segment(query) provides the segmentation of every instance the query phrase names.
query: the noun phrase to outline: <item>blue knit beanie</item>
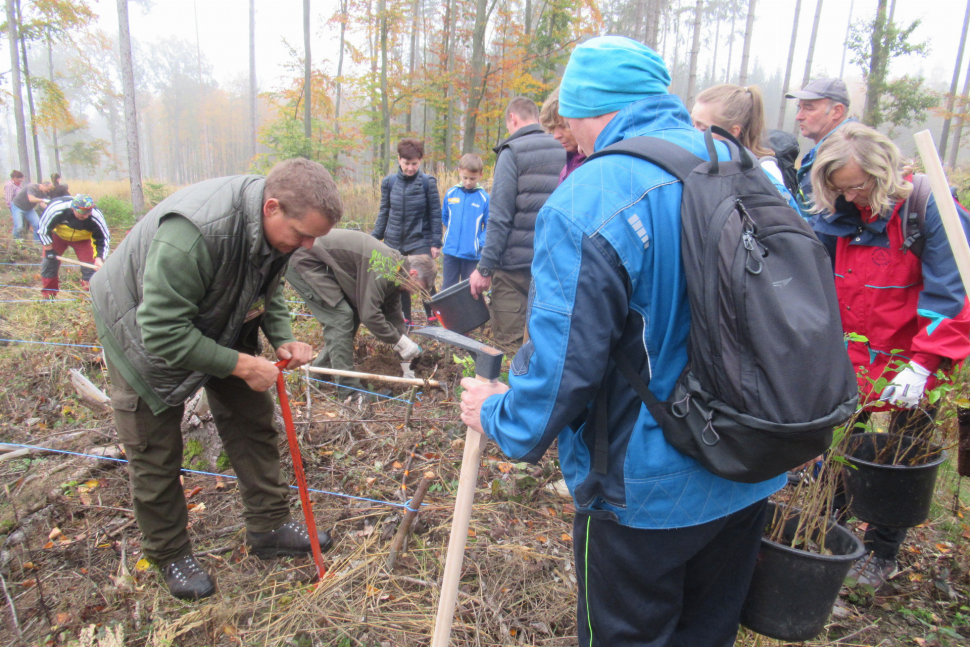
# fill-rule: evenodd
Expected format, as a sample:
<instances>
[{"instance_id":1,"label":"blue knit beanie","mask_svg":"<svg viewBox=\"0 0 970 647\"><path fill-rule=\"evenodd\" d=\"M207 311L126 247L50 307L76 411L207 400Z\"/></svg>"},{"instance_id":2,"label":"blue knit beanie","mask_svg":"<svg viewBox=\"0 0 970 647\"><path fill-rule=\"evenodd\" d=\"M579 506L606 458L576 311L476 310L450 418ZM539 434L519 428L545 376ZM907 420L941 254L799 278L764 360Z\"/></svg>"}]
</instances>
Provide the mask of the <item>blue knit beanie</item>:
<instances>
[{"instance_id":1,"label":"blue knit beanie","mask_svg":"<svg viewBox=\"0 0 970 647\"><path fill-rule=\"evenodd\" d=\"M626 37L606 36L591 39L575 48L568 61L559 91L559 114L564 118L583 118L594 117L617 111L634 102L649 96L666 95L671 79L663 59L647 46Z\"/></svg>"}]
</instances>

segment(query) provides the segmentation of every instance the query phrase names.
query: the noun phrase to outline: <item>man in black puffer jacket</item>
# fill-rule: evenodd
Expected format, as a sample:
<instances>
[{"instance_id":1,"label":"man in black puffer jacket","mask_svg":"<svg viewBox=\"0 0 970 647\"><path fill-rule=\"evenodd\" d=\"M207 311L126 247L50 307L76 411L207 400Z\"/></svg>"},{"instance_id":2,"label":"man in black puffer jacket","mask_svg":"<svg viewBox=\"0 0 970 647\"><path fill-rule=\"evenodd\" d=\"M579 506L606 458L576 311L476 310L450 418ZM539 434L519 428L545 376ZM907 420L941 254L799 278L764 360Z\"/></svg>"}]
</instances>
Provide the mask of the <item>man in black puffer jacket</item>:
<instances>
[{"instance_id":1,"label":"man in black puffer jacket","mask_svg":"<svg viewBox=\"0 0 970 647\"><path fill-rule=\"evenodd\" d=\"M417 271L419 280L433 295L436 270L434 259L439 255L442 245L441 204L435 178L419 171L424 152L424 143L418 139L406 138L398 142L399 171L384 178L381 185L381 200L379 213L372 235L407 258L412 269ZM401 291L402 305L405 319L411 321L411 295L405 291Z\"/></svg>"},{"instance_id":2,"label":"man in black puffer jacket","mask_svg":"<svg viewBox=\"0 0 970 647\"><path fill-rule=\"evenodd\" d=\"M490 212L485 244L478 267L470 277L472 295L477 296L491 287L491 312L493 335L500 344L511 345L522 343L526 330L526 309L531 277L536 216L539 210L558 185L560 172L567 161L565 150L552 136L542 131L539 122L539 111L534 101L525 97L515 97L506 110L506 127L511 135L494 149L498 155L490 199Z\"/></svg>"}]
</instances>

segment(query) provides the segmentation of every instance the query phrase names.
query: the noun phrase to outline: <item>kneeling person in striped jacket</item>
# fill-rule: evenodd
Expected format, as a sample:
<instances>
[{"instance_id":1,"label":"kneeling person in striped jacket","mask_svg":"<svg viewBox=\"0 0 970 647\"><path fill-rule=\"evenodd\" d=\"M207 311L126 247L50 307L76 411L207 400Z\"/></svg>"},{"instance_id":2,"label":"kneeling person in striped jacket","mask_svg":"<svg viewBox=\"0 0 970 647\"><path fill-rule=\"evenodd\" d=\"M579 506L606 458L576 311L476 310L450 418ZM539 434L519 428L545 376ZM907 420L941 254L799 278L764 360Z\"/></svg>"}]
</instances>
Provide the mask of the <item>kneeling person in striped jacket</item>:
<instances>
[{"instance_id":1,"label":"kneeling person in striped jacket","mask_svg":"<svg viewBox=\"0 0 970 647\"><path fill-rule=\"evenodd\" d=\"M55 199L49 203L40 220L39 235L43 247L41 276L43 285L42 296L53 300L59 289L59 271L60 261L55 257L62 256L68 247L73 248L79 261L94 265L95 269L82 267L81 289L87 290L92 275L102 264L107 254L110 238L107 224L102 213L94 206L93 199L89 195L79 194L73 198L69 196Z\"/></svg>"}]
</instances>

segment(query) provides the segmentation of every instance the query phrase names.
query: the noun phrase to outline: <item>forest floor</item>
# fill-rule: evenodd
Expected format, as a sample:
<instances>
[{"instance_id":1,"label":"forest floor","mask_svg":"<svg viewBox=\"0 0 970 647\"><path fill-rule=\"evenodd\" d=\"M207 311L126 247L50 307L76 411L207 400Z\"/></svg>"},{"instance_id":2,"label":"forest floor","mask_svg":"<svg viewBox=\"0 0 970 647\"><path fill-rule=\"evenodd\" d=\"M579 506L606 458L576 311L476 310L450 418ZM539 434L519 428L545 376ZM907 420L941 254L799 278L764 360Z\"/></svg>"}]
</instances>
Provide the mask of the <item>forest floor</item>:
<instances>
[{"instance_id":1,"label":"forest floor","mask_svg":"<svg viewBox=\"0 0 970 647\"><path fill-rule=\"evenodd\" d=\"M338 401L331 385L290 374L288 384L309 487L328 492L311 494L318 526L332 531L336 545L324 557L329 573L318 586L310 558L261 561L246 552L239 496L209 415L185 415L185 478L192 545L219 588L212 598L195 604L170 598L158 572L141 557L139 534L132 515L125 468L120 462L36 450L0 463L0 645L333 645L344 646L429 645L465 434L456 399L462 369L448 349L423 342L427 352L416 368L418 375L442 381L443 389L418 389L409 425L405 425L408 389L393 385L391 397L363 405ZM571 543L573 505L551 487L560 477L554 450L536 466L507 460L489 443L482 460L453 632L454 645L575 645L576 584ZM71 384L69 370L77 369L104 391L108 389L92 318L87 294L78 291L78 269L64 265L61 272L63 290L55 303L39 303L39 266L37 248L0 237L0 351L0 442L123 458L108 408L84 405ZM824 633L806 645L958 645L970 639L970 526L967 521L970 486L960 481L949 463L944 466L931 519L911 532L900 558L902 573L879 592L845 590ZM389 546L403 512L401 505L427 470L436 476L408 542L393 571L385 569ZM364 333L358 339L358 367L400 376L393 350ZM297 338L320 345L320 326L311 317L295 316ZM737 645L785 645L742 630ZM293 474L289 453L281 436L284 473ZM952 439L955 425L952 416L942 425ZM295 514L301 517L295 489L292 498ZM30 344L26 341L79 345L65 346ZM371 391L389 388L374 382Z\"/></svg>"}]
</instances>

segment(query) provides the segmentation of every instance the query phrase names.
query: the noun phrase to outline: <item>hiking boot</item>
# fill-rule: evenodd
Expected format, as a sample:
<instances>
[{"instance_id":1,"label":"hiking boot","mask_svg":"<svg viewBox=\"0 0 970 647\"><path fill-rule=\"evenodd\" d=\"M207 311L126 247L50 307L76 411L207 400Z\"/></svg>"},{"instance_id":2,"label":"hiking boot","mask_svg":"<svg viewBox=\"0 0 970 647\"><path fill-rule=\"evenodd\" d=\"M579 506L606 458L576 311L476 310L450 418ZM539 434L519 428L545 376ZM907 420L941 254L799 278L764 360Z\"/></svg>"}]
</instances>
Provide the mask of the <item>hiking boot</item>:
<instances>
[{"instance_id":1,"label":"hiking boot","mask_svg":"<svg viewBox=\"0 0 970 647\"><path fill-rule=\"evenodd\" d=\"M883 558L873 554L869 554L857 560L848 573L847 578L857 584L871 587L876 592L890 579L898 574L898 568L895 560Z\"/></svg>"},{"instance_id":2,"label":"hiking boot","mask_svg":"<svg viewBox=\"0 0 970 647\"><path fill-rule=\"evenodd\" d=\"M309 534L304 524L295 521L291 521L284 524L275 530L267 532L257 532L247 531L247 542L253 554L261 559L267 559L279 556L297 556L307 554L312 552ZM332 546L332 539L326 531L318 530L318 538L321 552L327 552Z\"/></svg>"},{"instance_id":3,"label":"hiking boot","mask_svg":"<svg viewBox=\"0 0 970 647\"><path fill-rule=\"evenodd\" d=\"M197 600L209 597L215 592L215 584L193 555L190 554L161 568L161 570L170 592L176 599Z\"/></svg>"}]
</instances>

